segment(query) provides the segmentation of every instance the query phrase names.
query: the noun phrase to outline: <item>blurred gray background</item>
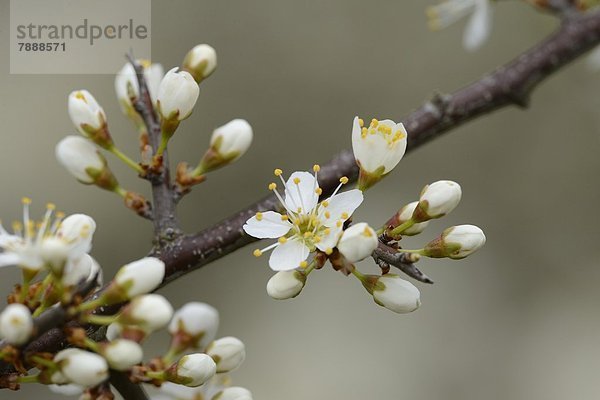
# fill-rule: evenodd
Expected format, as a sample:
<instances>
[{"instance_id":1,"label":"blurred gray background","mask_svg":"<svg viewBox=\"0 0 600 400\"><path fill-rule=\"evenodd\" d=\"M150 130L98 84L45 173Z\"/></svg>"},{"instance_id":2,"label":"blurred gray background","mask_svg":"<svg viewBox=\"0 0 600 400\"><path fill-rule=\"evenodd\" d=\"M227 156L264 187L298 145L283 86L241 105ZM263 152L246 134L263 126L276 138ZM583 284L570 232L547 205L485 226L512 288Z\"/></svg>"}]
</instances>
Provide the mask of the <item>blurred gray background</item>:
<instances>
[{"instance_id":1,"label":"blurred gray background","mask_svg":"<svg viewBox=\"0 0 600 400\"><path fill-rule=\"evenodd\" d=\"M410 315L398 315L376 306L357 281L327 269L313 274L302 294L292 301L278 302L267 297L264 286L271 274L265 259L254 259L248 247L195 272L161 290L177 307L190 300L206 301L221 310L221 334L241 337L247 345L247 362L234 375L235 383L252 389L255 400L362 399L460 400L597 399L600 392L599 242L600 162L600 75L592 73L581 60L557 74L535 92L530 110L508 109L477 120L438 139L406 157L390 177L371 191L355 217L378 225L402 205L415 199L424 184L443 178L458 180L464 189L460 208L409 242L417 246L436 236L445 226L471 222L484 228L489 244L465 261L423 260L419 266L437 282L431 286L416 284L422 292L422 308ZM153 1L153 59L168 68L178 65L187 50L197 43L209 43L218 50L219 68L204 84L193 116L182 125L172 143L171 159L196 162L205 150L212 129L235 117L247 118L255 128L255 145L236 165L217 172L182 202L178 215L188 232L206 227L267 193L266 187L276 166L288 172L326 162L333 153L350 146L351 121L354 116L400 119L437 91L453 91L519 53L556 28L556 21L518 2L501 2L496 9L492 38L478 53L470 54L461 49L462 22L438 34L427 31L424 10L429 1L285 0L227 1ZM54 160L54 145L65 135L75 133L66 112L66 98L71 89L88 88L105 108L114 138L127 153L136 154L136 135L114 101L113 76L9 76L7 57L0 65L0 114L2 137L0 211L4 222L21 217L20 196L32 196L37 214L51 200L65 211L90 213L98 222L93 253L109 276L122 264L144 255L150 246L151 226L124 208L117 196L76 183ZM109 156L112 167L125 187L147 193L146 185ZM8 0L2 0L0 7L2 38L0 48L8 58ZM29 388L19 393L2 393L2 398L51 398L44 388ZM14 268L0 270L1 289L6 292L20 276ZM157 354L166 347L166 335L151 340L147 354ZM367 262L363 270L376 270Z\"/></svg>"}]
</instances>

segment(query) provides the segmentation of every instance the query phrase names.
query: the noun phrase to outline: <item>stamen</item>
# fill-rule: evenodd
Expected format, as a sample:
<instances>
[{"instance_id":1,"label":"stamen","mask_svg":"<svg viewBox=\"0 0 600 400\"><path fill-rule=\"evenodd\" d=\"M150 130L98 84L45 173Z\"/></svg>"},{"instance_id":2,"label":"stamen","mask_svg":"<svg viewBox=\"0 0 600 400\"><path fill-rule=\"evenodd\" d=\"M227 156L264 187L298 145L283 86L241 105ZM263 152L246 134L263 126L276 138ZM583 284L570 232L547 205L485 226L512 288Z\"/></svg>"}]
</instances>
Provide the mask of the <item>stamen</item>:
<instances>
[{"instance_id":1,"label":"stamen","mask_svg":"<svg viewBox=\"0 0 600 400\"><path fill-rule=\"evenodd\" d=\"M298 214L301 214L302 212L306 213L307 211L303 199L302 194L299 188L300 178L296 177L293 181L296 186L295 186L297 191L300 202L301 207L298 207Z\"/></svg>"},{"instance_id":2,"label":"stamen","mask_svg":"<svg viewBox=\"0 0 600 400\"><path fill-rule=\"evenodd\" d=\"M361 128L364 126L364 120L361 118L358 119L359 125Z\"/></svg>"},{"instance_id":3,"label":"stamen","mask_svg":"<svg viewBox=\"0 0 600 400\"><path fill-rule=\"evenodd\" d=\"M288 239L287 238L282 236L282 238L281 236L278 240L278 241L281 245L282 244L286 243Z\"/></svg>"},{"instance_id":4,"label":"stamen","mask_svg":"<svg viewBox=\"0 0 600 400\"><path fill-rule=\"evenodd\" d=\"M347 212L343 212L341 215L341 218L345 220L347 220L349 218L349 214Z\"/></svg>"},{"instance_id":5,"label":"stamen","mask_svg":"<svg viewBox=\"0 0 600 400\"><path fill-rule=\"evenodd\" d=\"M261 212L257 212L255 216L257 221L262 221L263 219L263 214Z\"/></svg>"},{"instance_id":6,"label":"stamen","mask_svg":"<svg viewBox=\"0 0 600 400\"><path fill-rule=\"evenodd\" d=\"M327 248L325 251L325 252L327 255L331 255L333 251L333 249L331 248Z\"/></svg>"},{"instance_id":7,"label":"stamen","mask_svg":"<svg viewBox=\"0 0 600 400\"><path fill-rule=\"evenodd\" d=\"M278 168L274 170L274 175L279 177L280 176L282 175L283 171L280 169Z\"/></svg>"},{"instance_id":8,"label":"stamen","mask_svg":"<svg viewBox=\"0 0 600 400\"><path fill-rule=\"evenodd\" d=\"M25 237L28 241L29 240L31 239L29 226L30 228L29 206L30 205L32 201L31 199L27 197L23 197L22 199L23 209L23 225L25 229Z\"/></svg>"},{"instance_id":9,"label":"stamen","mask_svg":"<svg viewBox=\"0 0 600 400\"><path fill-rule=\"evenodd\" d=\"M301 262L300 265L301 268L307 268L308 266L308 262L305 260Z\"/></svg>"},{"instance_id":10,"label":"stamen","mask_svg":"<svg viewBox=\"0 0 600 400\"><path fill-rule=\"evenodd\" d=\"M260 249L256 249L253 251L253 255L256 257L258 257L262 256L262 251Z\"/></svg>"}]
</instances>

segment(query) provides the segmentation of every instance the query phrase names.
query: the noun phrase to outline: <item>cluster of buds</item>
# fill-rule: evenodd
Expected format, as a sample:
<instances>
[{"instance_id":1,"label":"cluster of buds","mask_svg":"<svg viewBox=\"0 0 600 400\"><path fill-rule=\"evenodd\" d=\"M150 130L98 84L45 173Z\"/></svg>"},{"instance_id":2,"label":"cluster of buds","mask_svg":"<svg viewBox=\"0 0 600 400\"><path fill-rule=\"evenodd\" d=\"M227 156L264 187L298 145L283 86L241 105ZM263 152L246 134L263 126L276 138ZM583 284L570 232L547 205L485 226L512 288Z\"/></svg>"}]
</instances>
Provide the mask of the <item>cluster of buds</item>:
<instances>
[{"instance_id":1,"label":"cluster of buds","mask_svg":"<svg viewBox=\"0 0 600 400\"><path fill-rule=\"evenodd\" d=\"M268 264L276 273L267 284L267 293L273 298L282 300L296 297L303 289L311 272L322 268L328 260L336 271L355 276L372 296L376 303L398 313L412 312L420 306L420 292L413 284L389 272L389 264L380 259L377 252L384 251L393 256L405 255L403 262L414 263L422 257L461 259L479 249L485 242L485 236L480 229L472 225L462 225L448 228L437 238L419 250L404 250L398 244L402 237L416 235L424 231L430 220L443 217L456 207L461 197L461 188L457 183L450 181L439 181L425 187L418 200L403 207L383 226L376 230L365 222L353 223L352 215L364 200L363 192L379 181L393 170L403 157L406 147L407 133L403 125L389 120L378 121L373 119L367 128L362 119L356 117L353 122L352 141L355 158L360 171L357 188L342 192L340 190L349 180L343 176L331 195L325 197L318 181L320 166L315 165L312 172L293 172L286 182L283 178L281 169L276 169L273 174L280 179L283 186L283 194L280 193L275 182L268 185L280 202L282 212L268 211L257 212L243 227L246 233L258 239L278 239L274 243L262 249L253 250L255 257L272 250ZM355 264L371 256L382 268L382 276L361 274Z\"/></svg>"},{"instance_id":2,"label":"cluster of buds","mask_svg":"<svg viewBox=\"0 0 600 400\"><path fill-rule=\"evenodd\" d=\"M121 196L126 206L145 218L152 218L152 206L141 194L122 188L101 150L111 153L141 177L153 181L169 171L164 156L168 144L182 121L191 115L199 96L199 84L214 72L217 64L216 52L210 45L202 44L190 50L184 58L181 67L174 67L164 74L162 65L145 60L137 60L126 64L118 73L115 79L115 88L118 100L124 115L133 121L139 134L140 156L137 162L118 148L110 132L106 113L92 94L85 90L75 90L68 97L68 110L70 118L80 135L67 136L56 145L56 158L81 183L92 184ZM236 161L249 149L253 138L253 131L248 122L242 119L235 119L213 131L208 149L195 167L190 167L185 161L178 164L176 174L176 189L179 194L187 194L192 186L204 181L207 173Z\"/></svg>"}]
</instances>

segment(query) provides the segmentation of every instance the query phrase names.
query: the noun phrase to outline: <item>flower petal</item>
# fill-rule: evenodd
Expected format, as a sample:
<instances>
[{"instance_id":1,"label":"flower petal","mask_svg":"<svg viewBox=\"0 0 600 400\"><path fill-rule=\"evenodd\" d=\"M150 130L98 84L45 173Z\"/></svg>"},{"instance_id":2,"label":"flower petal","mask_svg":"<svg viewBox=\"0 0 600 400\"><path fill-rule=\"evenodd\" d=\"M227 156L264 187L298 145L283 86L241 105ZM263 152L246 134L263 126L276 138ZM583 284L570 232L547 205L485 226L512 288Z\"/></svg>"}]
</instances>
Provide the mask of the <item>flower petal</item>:
<instances>
[{"instance_id":1,"label":"flower petal","mask_svg":"<svg viewBox=\"0 0 600 400\"><path fill-rule=\"evenodd\" d=\"M466 50L470 51L474 51L480 48L490 35L492 24L492 9L489 3L489 0L476 0L476 7L465 28L463 36L463 45Z\"/></svg>"},{"instance_id":2,"label":"flower petal","mask_svg":"<svg viewBox=\"0 0 600 400\"><path fill-rule=\"evenodd\" d=\"M290 230L292 225L287 220L283 220L281 214L273 211L268 211L261 214L260 220L255 216L249 219L243 227L244 231L248 234L259 239L268 238L278 238L286 234Z\"/></svg>"},{"instance_id":3,"label":"flower petal","mask_svg":"<svg viewBox=\"0 0 600 400\"><path fill-rule=\"evenodd\" d=\"M347 218L342 218L342 214L346 213L349 217L359 207L363 200L363 193L359 190L354 189L332 196L328 201L328 205L325 210L329 212L329 219L324 216L325 211L322 205L320 207L319 214L324 215L321 217L323 225L330 227L334 227L337 221L341 220L345 221Z\"/></svg>"},{"instance_id":4,"label":"flower petal","mask_svg":"<svg viewBox=\"0 0 600 400\"><path fill-rule=\"evenodd\" d=\"M320 250L324 252L328 250L328 249L332 249L336 246L343 231L343 228L335 225L329 229L329 235L324 235L326 234L321 235L321 241L315 245Z\"/></svg>"},{"instance_id":5,"label":"flower petal","mask_svg":"<svg viewBox=\"0 0 600 400\"><path fill-rule=\"evenodd\" d=\"M1 253L0 256L0 267L11 266L19 265L21 262L21 257L18 255L14 253L10 253L6 252L8 253Z\"/></svg>"},{"instance_id":6,"label":"flower petal","mask_svg":"<svg viewBox=\"0 0 600 400\"><path fill-rule=\"evenodd\" d=\"M270 256L269 263L270 268L276 271L282 271L291 270L299 267L301 262L306 260L310 252L308 247L298 240L289 240L275 248Z\"/></svg>"},{"instance_id":7,"label":"flower petal","mask_svg":"<svg viewBox=\"0 0 600 400\"><path fill-rule=\"evenodd\" d=\"M285 202L287 207L292 211L297 212L298 208L301 208L303 214L308 214L315 208L318 202L318 195L316 192L318 185L313 174L306 172L294 172L289 178L286 183L285 194ZM297 178L299 180L298 185L294 182Z\"/></svg>"}]
</instances>

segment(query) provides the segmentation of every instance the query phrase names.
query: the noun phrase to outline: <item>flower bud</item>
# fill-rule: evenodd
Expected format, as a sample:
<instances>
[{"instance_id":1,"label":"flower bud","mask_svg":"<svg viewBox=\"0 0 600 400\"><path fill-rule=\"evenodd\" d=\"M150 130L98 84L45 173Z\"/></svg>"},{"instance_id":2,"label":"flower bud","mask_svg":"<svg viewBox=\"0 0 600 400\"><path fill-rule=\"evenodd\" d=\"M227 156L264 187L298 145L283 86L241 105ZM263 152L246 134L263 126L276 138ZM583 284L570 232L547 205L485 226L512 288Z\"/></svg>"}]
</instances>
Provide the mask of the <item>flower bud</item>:
<instances>
[{"instance_id":1,"label":"flower bud","mask_svg":"<svg viewBox=\"0 0 600 400\"><path fill-rule=\"evenodd\" d=\"M113 141L108 131L105 112L92 95L86 90L78 90L71 93L68 99L68 113L74 125L81 134L100 146L107 149L113 146Z\"/></svg>"},{"instance_id":2,"label":"flower bud","mask_svg":"<svg viewBox=\"0 0 600 400\"><path fill-rule=\"evenodd\" d=\"M72 384L60 384L62 385L55 384L51 384L47 386L50 391L57 394L64 396L78 396L82 394L84 390L83 386Z\"/></svg>"},{"instance_id":3,"label":"flower bud","mask_svg":"<svg viewBox=\"0 0 600 400\"><path fill-rule=\"evenodd\" d=\"M425 186L421 192L420 199L412 217L417 222L421 222L442 217L448 214L457 206L460 201L462 194L461 188L459 184L453 181L445 180L441 180Z\"/></svg>"},{"instance_id":4,"label":"flower bud","mask_svg":"<svg viewBox=\"0 0 600 400\"><path fill-rule=\"evenodd\" d=\"M100 266L97 261L87 254L83 254L82 256L68 260L64 268L61 279L64 286L67 287L72 287L95 278L98 286L102 285L102 271Z\"/></svg>"},{"instance_id":5,"label":"flower bud","mask_svg":"<svg viewBox=\"0 0 600 400\"><path fill-rule=\"evenodd\" d=\"M370 256L377 247L379 242L376 232L366 223L357 223L344 231L337 245L337 247L340 252L348 261L352 263L360 261Z\"/></svg>"},{"instance_id":6,"label":"flower bud","mask_svg":"<svg viewBox=\"0 0 600 400\"><path fill-rule=\"evenodd\" d=\"M65 218L61 223L57 232L56 236L68 243L79 248L77 252L79 255L90 251L93 235L96 229L96 224L93 218L84 214L72 214Z\"/></svg>"},{"instance_id":7,"label":"flower bud","mask_svg":"<svg viewBox=\"0 0 600 400\"><path fill-rule=\"evenodd\" d=\"M190 50L186 55L183 61L182 69L190 73L198 84L213 73L217 65L217 57L215 49L209 45L205 44L199 44Z\"/></svg>"},{"instance_id":8,"label":"flower bud","mask_svg":"<svg viewBox=\"0 0 600 400\"><path fill-rule=\"evenodd\" d=\"M238 368L243 362L245 358L245 347L242 341L234 337L223 337L211 343L206 350L206 354L212 357L216 364L217 368L217 373L230 372Z\"/></svg>"},{"instance_id":9,"label":"flower bud","mask_svg":"<svg viewBox=\"0 0 600 400\"><path fill-rule=\"evenodd\" d=\"M267 284L267 294L274 299L283 300L293 298L299 295L305 285L306 279L306 275L300 271L294 270L290 270L286 271L280 271L278 272L270 278Z\"/></svg>"},{"instance_id":10,"label":"flower bud","mask_svg":"<svg viewBox=\"0 0 600 400\"><path fill-rule=\"evenodd\" d=\"M229 387L218 393L210 400L252 400L252 395L250 391L244 388L240 387Z\"/></svg>"},{"instance_id":11,"label":"flower bud","mask_svg":"<svg viewBox=\"0 0 600 400\"><path fill-rule=\"evenodd\" d=\"M367 280L363 281L363 285L373 296L374 300L377 304L397 313L409 313L416 310L420 305L420 291L411 283L402 279L397 275L393 274L387 274L379 277L375 276L367 276Z\"/></svg>"},{"instance_id":12,"label":"flower bud","mask_svg":"<svg viewBox=\"0 0 600 400\"><path fill-rule=\"evenodd\" d=\"M211 139L210 148L204 156L200 164L200 168L203 173L219 168L235 161L241 157L246 152L250 146L253 138L253 133L252 128L246 120L242 119L235 119L214 130Z\"/></svg>"},{"instance_id":13,"label":"flower bud","mask_svg":"<svg viewBox=\"0 0 600 400\"><path fill-rule=\"evenodd\" d=\"M125 339L117 339L110 342L101 344L101 353L107 361L111 368L120 371L124 371L129 369L142 361L143 353L141 346L137 343L133 341Z\"/></svg>"},{"instance_id":14,"label":"flower bud","mask_svg":"<svg viewBox=\"0 0 600 400\"><path fill-rule=\"evenodd\" d=\"M108 378L108 366L106 360L99 355L78 349L70 348L59 352L55 355L54 360L58 365L61 373L72 383L86 387L92 387L97 385L104 381Z\"/></svg>"},{"instance_id":15,"label":"flower bud","mask_svg":"<svg viewBox=\"0 0 600 400\"><path fill-rule=\"evenodd\" d=\"M82 183L87 184L95 184L107 190L113 190L119 185L107 166L107 162L94 145L84 138L76 136L68 136L57 144L55 151L57 160L78 180Z\"/></svg>"},{"instance_id":16,"label":"flower bud","mask_svg":"<svg viewBox=\"0 0 600 400\"><path fill-rule=\"evenodd\" d=\"M13 345L21 345L27 342L30 338L34 329L34 323L29 309L23 305L18 303L14 303L7 306L0 315L0 336L7 342Z\"/></svg>"},{"instance_id":17,"label":"flower bud","mask_svg":"<svg viewBox=\"0 0 600 400\"><path fill-rule=\"evenodd\" d=\"M113 295L118 297L122 300L129 299L139 295L149 293L158 287L164 278L165 272L165 264L160 260L154 257L146 257L125 265L118 271L111 285L112 287L107 290L107 294Z\"/></svg>"},{"instance_id":18,"label":"flower bud","mask_svg":"<svg viewBox=\"0 0 600 400\"><path fill-rule=\"evenodd\" d=\"M198 302L191 302L186 304L177 311L170 323L168 330L175 337L180 333L191 339L181 346L185 347L204 348L215 338L219 323L219 315L217 310L213 307L207 304Z\"/></svg>"},{"instance_id":19,"label":"flower bud","mask_svg":"<svg viewBox=\"0 0 600 400\"><path fill-rule=\"evenodd\" d=\"M374 184L391 171L400 161L404 155L407 143L407 133L402 123L397 124L393 121L389 120L384 120L380 121L373 119L368 127L364 126L363 121L356 116L353 122L352 139L353 152L360 170L359 181L359 189L365 190Z\"/></svg>"},{"instance_id":20,"label":"flower bud","mask_svg":"<svg viewBox=\"0 0 600 400\"><path fill-rule=\"evenodd\" d=\"M127 62L117 74L115 78L115 90L123 112L130 117L132 112L137 114L131 102L131 97L137 98L139 95L139 86L135 70L131 63ZM164 70L161 64L151 63L147 60L135 60L142 66L145 80L152 102L155 103L159 85L164 76Z\"/></svg>"},{"instance_id":21,"label":"flower bud","mask_svg":"<svg viewBox=\"0 0 600 400\"><path fill-rule=\"evenodd\" d=\"M206 354L200 353L185 355L176 363L166 370L166 378L171 382L180 384L191 387L196 387L203 384L215 375L216 371L216 365L213 359Z\"/></svg>"},{"instance_id":22,"label":"flower bud","mask_svg":"<svg viewBox=\"0 0 600 400\"><path fill-rule=\"evenodd\" d=\"M133 325L138 327L147 332L153 332L166 326L169 322L173 314L173 308L166 298L157 294L146 294L134 298L128 305L124 307L122 312L119 316L117 322L124 325Z\"/></svg>"},{"instance_id":23,"label":"flower bud","mask_svg":"<svg viewBox=\"0 0 600 400\"><path fill-rule=\"evenodd\" d=\"M388 221L387 225L390 226L396 227L408 221L413 217L414 211L419 203L417 200L408 204L403 207ZM424 231L429 223L428 221L424 221L426 222L417 223L406 229L401 232L402 235L411 236L419 234Z\"/></svg>"},{"instance_id":24,"label":"flower bud","mask_svg":"<svg viewBox=\"0 0 600 400\"><path fill-rule=\"evenodd\" d=\"M466 257L476 251L484 245L486 241L485 235L479 227L467 224L451 227L444 230L441 236L427 244L424 249L423 255L430 257L437 258L446 257L454 259L461 259Z\"/></svg>"},{"instance_id":25,"label":"flower bud","mask_svg":"<svg viewBox=\"0 0 600 400\"><path fill-rule=\"evenodd\" d=\"M187 71L177 71L179 68L172 68L165 76L159 85L157 97L157 107L163 119L168 120L180 121L186 119L191 113L199 95L199 88L193 77Z\"/></svg>"}]
</instances>

